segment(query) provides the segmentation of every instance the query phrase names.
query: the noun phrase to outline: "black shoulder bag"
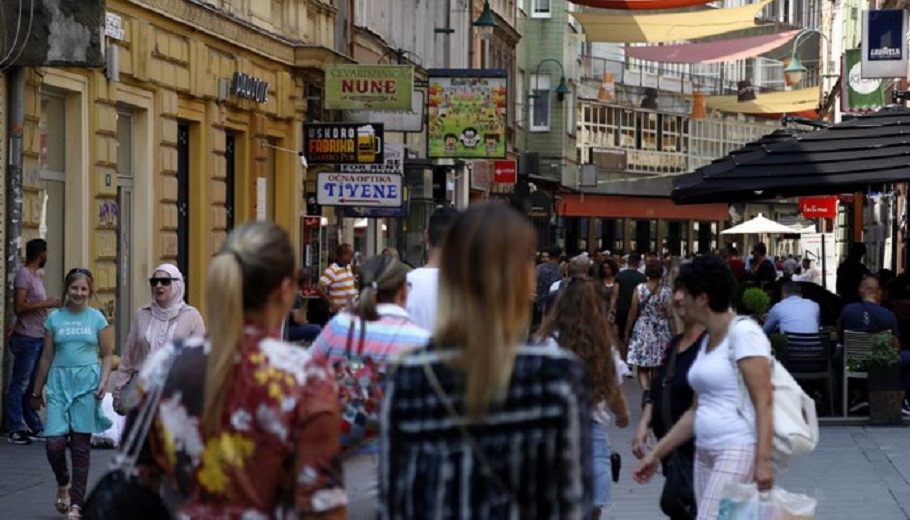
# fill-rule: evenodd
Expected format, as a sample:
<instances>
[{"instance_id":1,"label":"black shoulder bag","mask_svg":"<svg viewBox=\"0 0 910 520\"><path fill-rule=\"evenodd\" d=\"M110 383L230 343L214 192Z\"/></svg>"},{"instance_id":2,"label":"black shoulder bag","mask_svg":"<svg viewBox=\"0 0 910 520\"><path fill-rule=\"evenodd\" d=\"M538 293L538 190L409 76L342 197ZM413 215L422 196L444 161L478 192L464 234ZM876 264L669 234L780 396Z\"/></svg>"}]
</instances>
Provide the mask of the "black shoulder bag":
<instances>
[{"instance_id":1,"label":"black shoulder bag","mask_svg":"<svg viewBox=\"0 0 910 520\"><path fill-rule=\"evenodd\" d=\"M120 451L111 462L111 468L95 486L82 509L83 518L87 520L114 520L127 518L131 520L155 520L170 519L171 515L158 492L140 483L137 478L137 462L147 439L156 415L165 383L151 388L149 393L137 411L127 436L123 441ZM179 345L168 366L168 374L180 354Z\"/></svg>"},{"instance_id":2,"label":"black shoulder bag","mask_svg":"<svg viewBox=\"0 0 910 520\"><path fill-rule=\"evenodd\" d=\"M694 481L693 477L694 469L691 461L687 461L685 457L681 456L677 447L667 458L665 465L665 481L660 500L661 510L673 520L694 520L697 515L697 505L694 493ZM674 423L671 412L671 385L675 372L679 343L683 340L681 335L678 341L671 345L671 351L666 373L663 381L661 405L661 411L665 429L669 430Z\"/></svg>"}]
</instances>

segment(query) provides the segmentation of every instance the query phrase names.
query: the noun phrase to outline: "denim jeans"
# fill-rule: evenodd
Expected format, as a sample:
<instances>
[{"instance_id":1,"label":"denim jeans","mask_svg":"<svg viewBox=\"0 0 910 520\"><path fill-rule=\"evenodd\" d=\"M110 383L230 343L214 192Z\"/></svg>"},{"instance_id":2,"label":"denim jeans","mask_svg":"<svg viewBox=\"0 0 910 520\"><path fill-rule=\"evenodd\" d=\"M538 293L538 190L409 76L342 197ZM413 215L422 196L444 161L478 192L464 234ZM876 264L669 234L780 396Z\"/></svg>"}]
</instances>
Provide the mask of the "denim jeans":
<instances>
[{"instance_id":1,"label":"denim jeans","mask_svg":"<svg viewBox=\"0 0 910 520\"><path fill-rule=\"evenodd\" d=\"M592 431L594 483L593 484L593 505L597 508L606 508L611 506L612 467L610 458L611 454L608 437L605 425L592 421L591 425Z\"/></svg>"},{"instance_id":2,"label":"denim jeans","mask_svg":"<svg viewBox=\"0 0 910 520\"><path fill-rule=\"evenodd\" d=\"M31 405L31 397L45 338L35 338L13 333L10 340L10 349L14 357L10 384L8 393L7 414L8 427L10 432L23 431L28 427L35 431L42 431L44 428L37 412Z\"/></svg>"}]
</instances>

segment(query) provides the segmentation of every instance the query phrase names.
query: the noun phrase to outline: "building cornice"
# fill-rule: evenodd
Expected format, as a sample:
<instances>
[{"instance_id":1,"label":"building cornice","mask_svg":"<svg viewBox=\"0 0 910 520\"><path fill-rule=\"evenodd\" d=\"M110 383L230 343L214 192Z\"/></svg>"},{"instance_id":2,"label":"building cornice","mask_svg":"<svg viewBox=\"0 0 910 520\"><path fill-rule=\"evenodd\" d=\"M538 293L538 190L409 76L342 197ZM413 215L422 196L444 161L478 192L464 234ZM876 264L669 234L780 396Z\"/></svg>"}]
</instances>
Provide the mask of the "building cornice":
<instances>
[{"instance_id":1,"label":"building cornice","mask_svg":"<svg viewBox=\"0 0 910 520\"><path fill-rule=\"evenodd\" d=\"M161 16L186 25L195 30L226 41L260 55L292 67L309 68L319 68L326 63L353 63L352 59L330 48L317 44L300 41L264 29L204 2L200 0L126 0L127 2L155 12ZM324 13L335 13L336 9L317 0L308 0L309 4L319 9Z\"/></svg>"}]
</instances>

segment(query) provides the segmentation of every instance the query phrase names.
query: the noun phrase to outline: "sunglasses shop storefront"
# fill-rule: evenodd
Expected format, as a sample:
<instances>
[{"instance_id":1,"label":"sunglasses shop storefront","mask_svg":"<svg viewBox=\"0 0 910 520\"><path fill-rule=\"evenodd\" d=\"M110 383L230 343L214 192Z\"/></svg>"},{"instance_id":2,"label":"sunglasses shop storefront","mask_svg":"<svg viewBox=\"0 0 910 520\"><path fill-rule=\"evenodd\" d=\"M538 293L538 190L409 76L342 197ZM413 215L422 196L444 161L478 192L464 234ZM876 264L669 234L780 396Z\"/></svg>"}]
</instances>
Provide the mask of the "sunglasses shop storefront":
<instances>
[{"instance_id":1,"label":"sunglasses shop storefront","mask_svg":"<svg viewBox=\"0 0 910 520\"><path fill-rule=\"evenodd\" d=\"M23 219L22 243L37 236L48 240L46 283L49 294L62 295L64 274L75 266L86 266L93 272L98 305L117 330L118 346L124 342L134 309L148 303L151 285L168 284L167 280L149 280L153 268L164 261L176 264L185 277L188 302L202 309L205 266L233 225L254 219L271 220L285 227L294 241L299 235L299 216L303 208L303 169L294 150L302 140L300 102L309 77L322 78L315 69L342 57L318 44L304 50L189 2L178 13L166 16L117 0L107 3L109 13L119 18L123 32L108 41L108 52L118 53L118 70L30 69L27 74ZM234 34L229 42L212 34Z\"/></svg>"}]
</instances>

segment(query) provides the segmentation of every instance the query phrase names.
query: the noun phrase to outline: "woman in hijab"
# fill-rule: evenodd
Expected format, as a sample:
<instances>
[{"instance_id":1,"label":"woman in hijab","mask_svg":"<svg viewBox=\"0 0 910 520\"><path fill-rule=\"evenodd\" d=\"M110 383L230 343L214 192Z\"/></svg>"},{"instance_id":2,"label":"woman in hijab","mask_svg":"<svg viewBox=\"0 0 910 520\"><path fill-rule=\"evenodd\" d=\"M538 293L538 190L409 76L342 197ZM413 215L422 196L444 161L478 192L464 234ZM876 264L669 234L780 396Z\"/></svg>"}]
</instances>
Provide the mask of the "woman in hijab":
<instances>
[{"instance_id":1,"label":"woman in hijab","mask_svg":"<svg viewBox=\"0 0 910 520\"><path fill-rule=\"evenodd\" d=\"M163 264L157 267L149 281L151 289L150 303L138 309L134 316L126 343L122 348L120 365L113 378L113 388L114 410L123 415L130 409L128 393L124 391L141 368L146 358L172 340L197 336L204 336L206 332L202 317L198 310L184 302L185 288L183 277L178 268L171 264Z\"/></svg>"}]
</instances>

